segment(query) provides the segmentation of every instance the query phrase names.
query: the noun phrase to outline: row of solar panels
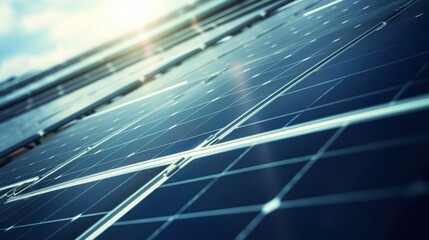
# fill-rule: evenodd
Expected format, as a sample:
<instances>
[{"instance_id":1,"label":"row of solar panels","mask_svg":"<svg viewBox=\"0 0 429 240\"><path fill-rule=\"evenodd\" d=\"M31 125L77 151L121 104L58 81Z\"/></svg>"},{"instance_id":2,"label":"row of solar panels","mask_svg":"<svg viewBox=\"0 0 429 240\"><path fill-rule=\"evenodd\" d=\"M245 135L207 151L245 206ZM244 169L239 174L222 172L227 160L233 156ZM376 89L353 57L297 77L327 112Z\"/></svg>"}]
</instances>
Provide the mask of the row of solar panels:
<instances>
[{"instance_id":1,"label":"row of solar panels","mask_svg":"<svg viewBox=\"0 0 429 240\"><path fill-rule=\"evenodd\" d=\"M206 31L214 26L227 22L232 16L230 16L226 19L216 15L212 16L216 12L231 6L235 2L227 1L210 7L208 11L192 14L200 24L199 29L192 28L192 23L188 16L180 22L173 24L167 21L166 25L162 31L158 29L147 37L137 33L135 37L129 37L124 41L112 46L110 42L108 46L103 49L96 48L97 52L90 51L91 55L85 52L84 57L78 57L79 61L72 59L70 63L60 69L56 66L46 71L51 74L42 73L37 76L32 76L30 79L31 85L26 88L20 88L2 97L0 107L2 110L2 119L7 119L34 107L42 104L91 83L142 60L149 54L156 54L197 35L202 31ZM235 16L249 12L268 3L264 1L255 5L248 2L238 4L228 11L236 11ZM148 54L148 49L143 50L143 46L152 50ZM152 46L156 43L156 47Z\"/></svg>"},{"instance_id":2,"label":"row of solar panels","mask_svg":"<svg viewBox=\"0 0 429 240\"><path fill-rule=\"evenodd\" d=\"M45 238L78 237L82 239L97 237L116 239L126 233L129 238L191 238L195 239L244 238L296 239L319 238L426 238L425 221L428 215L427 204L429 166L423 155L429 139L427 120L429 103L428 90L428 17L429 5L424 1L361 1L299 1L292 4L276 4L261 14L252 14L229 24L220 36L208 36L217 43L194 51L195 41L184 42L192 47L184 53L181 65L174 67L175 61L159 65L169 67L150 76L155 78L142 87L107 106L104 110L81 120L2 168L0 172L4 203L0 211L5 218L0 223L4 238Z\"/></svg>"},{"instance_id":3,"label":"row of solar panels","mask_svg":"<svg viewBox=\"0 0 429 240\"><path fill-rule=\"evenodd\" d=\"M225 1L218 3L207 3L203 9L198 8L197 12L178 20L167 22L163 29L156 29L148 36L139 35L127 40L119 46L114 46L113 50L109 48L102 52L86 58L79 62L75 62L57 74L45 76L19 93L13 92L4 98L11 98L11 102L6 102L1 115L4 119L15 117L12 121L3 122L0 126L3 132L0 156L4 157L13 151L34 141L40 137L38 132L48 133L52 131L113 98L133 90L155 75L180 62L198 51L193 49L184 52L188 47L176 47L182 42L208 31L214 37L201 37L193 40L196 44L187 46L194 48L211 39L209 45L217 42L213 38L223 35L227 27L221 27L225 24L251 11L266 6L269 2L265 1L259 2L252 1L244 2ZM75 106L74 111L70 112L69 104L87 94L86 101L80 102L81 106ZM149 58L144 64L146 69L138 71L137 69L143 69L142 65L136 66L144 58ZM198 29L192 26L193 17L199 21ZM15 136L15 142L10 141L10 136ZM228 8L228 14L223 13L224 8ZM174 46L175 50L166 52ZM214 26L220 26L213 32ZM115 89L106 92L106 88ZM112 81L112 79L122 79L119 81ZM23 125L30 129L22 129ZM74 93L75 89L82 92ZM15 116L24 112L27 114ZM87 88L83 87L90 84Z\"/></svg>"}]
</instances>

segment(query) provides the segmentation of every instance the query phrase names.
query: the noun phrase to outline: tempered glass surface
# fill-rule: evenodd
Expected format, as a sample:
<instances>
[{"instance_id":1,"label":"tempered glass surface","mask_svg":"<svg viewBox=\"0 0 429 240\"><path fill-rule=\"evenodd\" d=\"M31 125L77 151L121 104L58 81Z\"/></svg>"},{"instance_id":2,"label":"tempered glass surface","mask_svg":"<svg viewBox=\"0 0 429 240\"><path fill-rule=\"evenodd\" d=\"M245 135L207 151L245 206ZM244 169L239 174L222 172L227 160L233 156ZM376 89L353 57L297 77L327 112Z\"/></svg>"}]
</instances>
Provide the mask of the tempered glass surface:
<instances>
[{"instance_id":1,"label":"tempered glass surface","mask_svg":"<svg viewBox=\"0 0 429 240\"><path fill-rule=\"evenodd\" d=\"M243 232L250 239L265 237L279 239L289 236L295 238L316 236L338 238L342 237L375 239L381 235L394 236L403 236L408 231L415 231L412 236L424 240L423 219L429 215L426 204L427 182L429 175L429 166L424 156L425 148L429 142L428 129L423 120L415 121L427 117L428 111L348 126L342 129L305 135L194 160L175 175L166 183L122 218L102 236L113 236L122 230L143 228L148 237L147 231L152 231L152 237L161 239L175 232L192 239L193 231L182 232L176 227L189 224L198 229L204 229L206 236L229 233L222 231L225 219L232 218L245 219L245 224L241 223L234 227L234 238ZM403 226L398 230L387 228L383 224ZM394 131L399 122L403 127L400 131ZM304 235L295 229L305 229L309 229ZM211 229L204 224L208 221L212 223ZM269 203L273 199L279 199L277 204ZM177 199L174 203L167 203L168 199ZM339 223L344 229L335 231ZM321 225L321 221L330 221L331 223ZM360 231L360 226L366 227L367 231ZM308 145L314 146L314 150L309 150ZM289 149L293 152L290 154L285 153ZM314 143L315 139L319 140L320 144ZM200 168L204 174L197 173ZM203 170L210 166L210 171ZM315 212L315 217L309 217ZM167 209L161 207L168 205ZM399 218L392 216L404 216Z\"/></svg>"},{"instance_id":2,"label":"tempered glass surface","mask_svg":"<svg viewBox=\"0 0 429 240\"><path fill-rule=\"evenodd\" d=\"M164 174L164 182L133 206L126 208L126 213L100 235L100 239L117 239L127 232L127 238L142 239L232 239L336 238L369 239L410 237L426 240L425 221L429 213L427 205L429 166L424 156L429 142L428 109L403 110L393 117L381 109L407 101L426 100L428 91L427 14L428 4L421 0L415 2L393 19L388 19L410 2L404 0L392 1L359 0L355 1L339 1L326 8L318 9L333 1L300 1L250 25L240 33L230 36L187 59L95 114L80 120L1 169L0 186L35 176L47 176L21 194L37 194L26 199L5 203L1 206L0 237L12 238L34 236L42 238L76 237L109 213L168 166L154 168L150 166L115 176L104 175L87 183L78 183L86 177L118 171L119 167L146 163L170 155L212 144L224 144L244 137L255 138L255 134L267 134L269 130L293 129L303 123L315 128L295 134L285 133L282 139L225 150L200 158L192 158L172 175ZM318 120L357 110L364 112L375 106L380 109L379 116L360 122L345 123L327 130L311 124ZM180 46L191 46L214 37L212 33L171 48L171 53L181 53ZM250 15L216 30L216 33L226 31L242 20L250 19ZM212 142L211 136L226 132L224 138ZM157 68L156 61L148 70Z\"/></svg>"}]
</instances>

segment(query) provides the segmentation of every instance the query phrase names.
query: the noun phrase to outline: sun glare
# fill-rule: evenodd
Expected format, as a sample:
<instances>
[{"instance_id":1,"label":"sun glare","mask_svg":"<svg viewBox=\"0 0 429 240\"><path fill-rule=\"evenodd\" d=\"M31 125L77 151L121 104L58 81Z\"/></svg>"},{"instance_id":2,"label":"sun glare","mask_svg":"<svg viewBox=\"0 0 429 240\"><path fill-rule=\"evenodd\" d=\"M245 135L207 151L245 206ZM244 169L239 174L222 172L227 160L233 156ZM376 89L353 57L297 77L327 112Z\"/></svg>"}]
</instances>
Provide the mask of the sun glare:
<instances>
[{"instance_id":1,"label":"sun glare","mask_svg":"<svg viewBox=\"0 0 429 240\"><path fill-rule=\"evenodd\" d=\"M108 14L112 21L116 26L114 27L119 27L123 28L132 29L138 28L144 26L148 22L155 18L159 12L159 6L156 1L144 0L109 0L107 4L107 8Z\"/></svg>"}]
</instances>

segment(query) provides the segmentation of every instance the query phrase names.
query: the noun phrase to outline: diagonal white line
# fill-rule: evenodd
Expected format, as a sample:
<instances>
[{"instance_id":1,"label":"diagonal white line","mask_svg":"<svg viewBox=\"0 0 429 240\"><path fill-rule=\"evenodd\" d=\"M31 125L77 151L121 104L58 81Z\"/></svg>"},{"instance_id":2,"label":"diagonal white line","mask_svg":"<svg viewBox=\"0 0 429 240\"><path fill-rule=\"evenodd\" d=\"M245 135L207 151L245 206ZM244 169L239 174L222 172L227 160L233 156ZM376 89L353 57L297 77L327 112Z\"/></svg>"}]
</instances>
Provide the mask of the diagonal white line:
<instances>
[{"instance_id":1,"label":"diagonal white line","mask_svg":"<svg viewBox=\"0 0 429 240\"><path fill-rule=\"evenodd\" d=\"M346 124L354 124L393 116L425 109L429 109L429 94L423 96L414 98L376 106L328 117L289 127L271 131L253 135L209 146L181 152L153 159L90 175L31 192L9 198L6 202L11 202L70 187L139 171L151 168L168 165L177 161L177 159L193 157L198 158L259 144L280 140L340 127Z\"/></svg>"},{"instance_id":2,"label":"diagonal white line","mask_svg":"<svg viewBox=\"0 0 429 240\"><path fill-rule=\"evenodd\" d=\"M34 182L35 181L39 179L39 176L37 176L27 179L17 182L1 187L0 186L0 191L1 191L12 188L20 186L26 183Z\"/></svg>"},{"instance_id":3,"label":"diagonal white line","mask_svg":"<svg viewBox=\"0 0 429 240\"><path fill-rule=\"evenodd\" d=\"M124 103L118 105L104 110L94 114L87 118L97 116L105 113L110 112L119 108L121 108L125 106L127 106L136 102L138 102L155 96L171 90L175 89L184 85L188 84L188 81L183 81L181 82L176 84L168 87L149 94L143 96Z\"/></svg>"},{"instance_id":4,"label":"diagonal white line","mask_svg":"<svg viewBox=\"0 0 429 240\"><path fill-rule=\"evenodd\" d=\"M304 13L303 16L307 16L313 14L322 10L329 7L341 2L343 1L341 0L337 0L322 6L309 11Z\"/></svg>"}]
</instances>

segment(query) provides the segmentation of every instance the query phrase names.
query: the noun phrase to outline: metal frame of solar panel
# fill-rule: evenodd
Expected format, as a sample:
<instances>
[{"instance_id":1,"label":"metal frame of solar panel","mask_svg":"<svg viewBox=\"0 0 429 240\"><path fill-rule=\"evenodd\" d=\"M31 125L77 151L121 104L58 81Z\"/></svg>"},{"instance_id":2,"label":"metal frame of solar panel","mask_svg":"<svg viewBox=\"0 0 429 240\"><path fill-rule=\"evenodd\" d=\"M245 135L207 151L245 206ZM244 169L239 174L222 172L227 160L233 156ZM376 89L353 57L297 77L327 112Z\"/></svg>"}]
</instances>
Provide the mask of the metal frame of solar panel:
<instances>
[{"instance_id":1,"label":"metal frame of solar panel","mask_svg":"<svg viewBox=\"0 0 429 240\"><path fill-rule=\"evenodd\" d=\"M325 238L334 239L427 238L425 219L429 216L428 192L429 165L425 158L425 150L429 142L429 88L428 26L429 4L423 0L354 0L322 0L318 1L284 1L262 4L257 13L243 11L211 34L189 39L165 54L177 53L171 60L156 62L153 68L145 73L151 81L55 134L33 149L0 169L1 216L0 238L9 239L41 238L115 239L125 236L134 239L302 239ZM197 42L202 42L201 48L194 48ZM232 16L224 12L223 19Z\"/></svg>"}]
</instances>

